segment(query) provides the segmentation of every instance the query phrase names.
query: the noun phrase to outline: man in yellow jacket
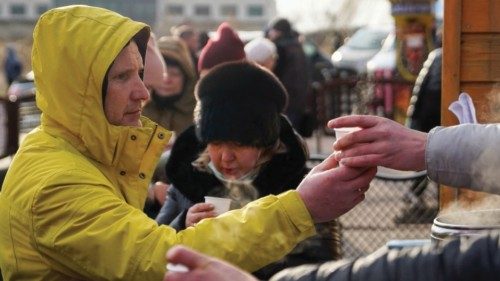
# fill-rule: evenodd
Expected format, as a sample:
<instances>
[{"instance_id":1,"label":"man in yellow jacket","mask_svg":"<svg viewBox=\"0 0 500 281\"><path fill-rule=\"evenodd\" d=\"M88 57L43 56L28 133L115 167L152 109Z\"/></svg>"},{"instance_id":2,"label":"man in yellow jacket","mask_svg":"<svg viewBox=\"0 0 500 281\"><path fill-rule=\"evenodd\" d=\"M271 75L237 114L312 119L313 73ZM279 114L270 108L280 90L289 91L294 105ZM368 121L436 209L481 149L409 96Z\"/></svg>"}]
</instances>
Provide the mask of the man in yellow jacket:
<instances>
[{"instance_id":1,"label":"man in yellow jacket","mask_svg":"<svg viewBox=\"0 0 500 281\"><path fill-rule=\"evenodd\" d=\"M179 233L167 226L159 226L142 212L149 182L159 156L170 136L169 132L141 115L142 107L149 95L142 81L143 65L150 29L145 24L133 21L108 10L85 6L69 6L50 10L41 16L35 28L32 63L35 76L37 105L42 111L41 125L26 137L10 167L0 194L0 265L4 280L161 280L165 270L164 253L174 245L183 244L207 254L227 260L249 271L253 271L283 256L299 242L314 233L314 222L322 222L334 219L360 202L374 174L373 170L356 170L345 166L337 167L337 162L331 157L315 168L295 190L276 196L268 196L252 203L243 209L229 212L217 218L205 220Z\"/></svg>"}]
</instances>

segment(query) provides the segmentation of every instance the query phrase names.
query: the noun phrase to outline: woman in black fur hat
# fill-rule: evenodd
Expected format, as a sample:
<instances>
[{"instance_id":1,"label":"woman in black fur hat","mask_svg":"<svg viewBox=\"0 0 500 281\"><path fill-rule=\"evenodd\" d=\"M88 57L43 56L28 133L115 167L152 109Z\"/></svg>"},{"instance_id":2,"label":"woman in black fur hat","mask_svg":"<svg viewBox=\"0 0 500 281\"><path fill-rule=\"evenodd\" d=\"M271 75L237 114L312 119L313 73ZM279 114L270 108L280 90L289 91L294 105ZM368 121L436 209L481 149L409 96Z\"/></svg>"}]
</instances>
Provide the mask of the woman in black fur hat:
<instances>
[{"instance_id":1,"label":"woman in black fur hat","mask_svg":"<svg viewBox=\"0 0 500 281\"><path fill-rule=\"evenodd\" d=\"M294 130L287 119L282 113L287 103L287 93L283 86L272 73L255 64L247 62L229 62L217 66L199 81L195 91L197 100L194 117L195 125L180 134L173 146L166 167L166 174L172 184L166 201L156 220L162 224L168 224L178 230L194 225L202 219L216 216L212 205L204 202L204 195L231 198L231 208L239 208L260 197L272 194L277 194L296 187L307 173L306 162L308 154L304 141ZM333 258L329 246L322 243L332 240L331 233L327 231L327 240L309 239L304 243L317 244L311 255L304 255L304 251L295 254L296 262L288 263L290 259L280 265L274 264L257 276L265 278L282 267L307 262L316 262ZM302 244L301 249L312 247Z\"/></svg>"}]
</instances>

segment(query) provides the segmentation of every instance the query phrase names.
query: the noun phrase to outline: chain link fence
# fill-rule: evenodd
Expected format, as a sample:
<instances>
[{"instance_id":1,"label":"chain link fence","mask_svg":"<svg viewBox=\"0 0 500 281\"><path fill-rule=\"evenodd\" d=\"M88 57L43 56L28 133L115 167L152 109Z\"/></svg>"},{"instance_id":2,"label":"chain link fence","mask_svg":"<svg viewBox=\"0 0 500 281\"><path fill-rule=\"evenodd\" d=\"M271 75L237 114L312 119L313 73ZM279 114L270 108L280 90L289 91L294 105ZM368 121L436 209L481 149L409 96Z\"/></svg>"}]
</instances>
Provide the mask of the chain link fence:
<instances>
[{"instance_id":1,"label":"chain link fence","mask_svg":"<svg viewBox=\"0 0 500 281\"><path fill-rule=\"evenodd\" d=\"M366 194L365 200L349 212L340 218L342 229L342 246L344 257L355 257L368 254L385 245L391 240L408 239L430 239L430 231L433 220L437 214L438 206L438 189L437 184L430 182L420 196L414 199L407 199L414 196L411 188L425 179L425 175L404 179L388 179L377 176L372 182L370 188Z\"/></svg>"},{"instance_id":2,"label":"chain link fence","mask_svg":"<svg viewBox=\"0 0 500 281\"><path fill-rule=\"evenodd\" d=\"M352 258L369 254L382 247L392 240L423 239L430 239L431 227L434 219L437 215L439 206L438 185L428 179L425 172L411 172L399 171L383 168L379 168L377 175L370 185L370 189L365 194L365 200L338 219L340 224L340 239L342 258ZM312 153L308 163L311 168L327 156Z\"/></svg>"},{"instance_id":3,"label":"chain link fence","mask_svg":"<svg viewBox=\"0 0 500 281\"><path fill-rule=\"evenodd\" d=\"M429 181L425 174L392 171L388 173L381 171L373 181L364 201L339 219L341 226L342 255L346 258L369 254L392 240L419 239L429 239L432 223L437 214L439 202L437 184ZM316 152L321 154L330 150L331 144L327 145L328 149L321 149L320 139L333 134L329 128L321 127L329 120L339 116L355 114L366 114L383 116L393 119L402 113L397 111L401 100L409 100L412 83L403 81L391 73L372 77L360 76L349 70L323 71L324 81L314 85L315 106L319 128L315 134ZM319 162L318 155L313 155L310 162L315 163Z\"/></svg>"}]
</instances>

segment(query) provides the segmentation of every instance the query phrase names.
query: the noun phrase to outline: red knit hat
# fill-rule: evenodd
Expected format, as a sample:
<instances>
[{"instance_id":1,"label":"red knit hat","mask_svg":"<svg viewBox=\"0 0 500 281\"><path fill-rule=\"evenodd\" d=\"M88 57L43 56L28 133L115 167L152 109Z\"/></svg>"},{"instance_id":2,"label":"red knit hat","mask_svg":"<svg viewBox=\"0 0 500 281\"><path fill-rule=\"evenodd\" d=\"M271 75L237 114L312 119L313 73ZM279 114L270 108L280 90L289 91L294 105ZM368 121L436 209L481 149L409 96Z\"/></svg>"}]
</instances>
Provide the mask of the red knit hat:
<instances>
[{"instance_id":1,"label":"red knit hat","mask_svg":"<svg viewBox=\"0 0 500 281\"><path fill-rule=\"evenodd\" d=\"M245 59L244 45L243 43L236 33L227 22L223 22L218 28L216 35L208 41L208 42L202 50L198 62L198 70L200 71L205 69L209 69L223 62L236 61Z\"/></svg>"}]
</instances>

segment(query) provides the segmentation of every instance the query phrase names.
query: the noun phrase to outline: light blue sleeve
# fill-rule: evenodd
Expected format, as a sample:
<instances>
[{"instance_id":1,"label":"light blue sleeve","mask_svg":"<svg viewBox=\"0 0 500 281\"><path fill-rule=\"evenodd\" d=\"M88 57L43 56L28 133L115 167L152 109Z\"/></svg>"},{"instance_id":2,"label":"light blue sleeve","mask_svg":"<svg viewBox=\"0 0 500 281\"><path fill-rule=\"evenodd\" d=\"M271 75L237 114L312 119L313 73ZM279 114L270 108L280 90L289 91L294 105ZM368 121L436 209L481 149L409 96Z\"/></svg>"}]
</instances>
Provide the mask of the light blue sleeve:
<instances>
[{"instance_id":1,"label":"light blue sleeve","mask_svg":"<svg viewBox=\"0 0 500 281\"><path fill-rule=\"evenodd\" d=\"M465 187L470 189L492 193L500 194L500 153L499 149L500 143L500 124L462 124L457 126L445 127L437 127L429 132L426 149L426 166L429 177L434 181L443 184L455 187Z\"/></svg>"}]
</instances>

